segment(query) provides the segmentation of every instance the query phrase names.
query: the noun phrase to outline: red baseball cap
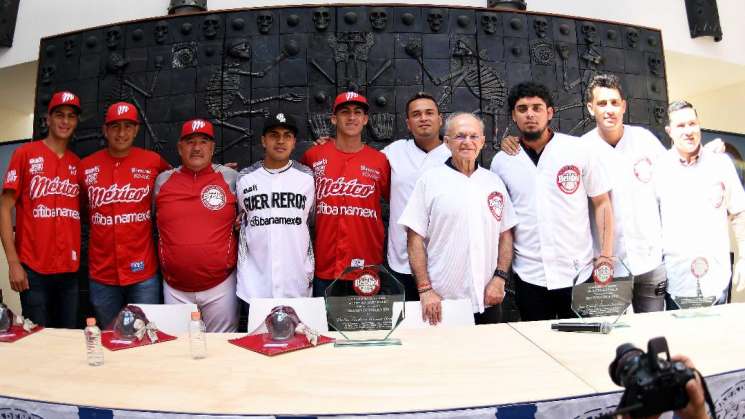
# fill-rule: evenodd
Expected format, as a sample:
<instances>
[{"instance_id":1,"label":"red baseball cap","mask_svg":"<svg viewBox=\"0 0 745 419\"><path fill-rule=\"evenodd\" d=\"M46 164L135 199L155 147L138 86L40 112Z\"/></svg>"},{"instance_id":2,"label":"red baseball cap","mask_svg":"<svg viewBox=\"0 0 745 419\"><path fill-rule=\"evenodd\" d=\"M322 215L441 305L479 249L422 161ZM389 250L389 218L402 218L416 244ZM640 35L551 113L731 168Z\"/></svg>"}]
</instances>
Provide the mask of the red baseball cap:
<instances>
[{"instance_id":1,"label":"red baseball cap","mask_svg":"<svg viewBox=\"0 0 745 419\"><path fill-rule=\"evenodd\" d=\"M139 124L138 112L136 108L133 104L126 102L118 102L111 105L106 112L105 120L105 124L107 124L118 121L130 121Z\"/></svg>"},{"instance_id":2,"label":"red baseball cap","mask_svg":"<svg viewBox=\"0 0 745 419\"><path fill-rule=\"evenodd\" d=\"M354 103L360 105L367 113L369 106L366 98L360 94L355 92L349 92L343 92L339 94L336 98L334 102L333 109L332 113L336 113L337 109L341 106L348 103Z\"/></svg>"},{"instance_id":3,"label":"red baseball cap","mask_svg":"<svg viewBox=\"0 0 745 419\"><path fill-rule=\"evenodd\" d=\"M203 134L210 138L210 139L214 140L214 128L212 123L207 120L201 119L194 119L184 123L181 130L180 141L194 134Z\"/></svg>"},{"instance_id":4,"label":"red baseball cap","mask_svg":"<svg viewBox=\"0 0 745 419\"><path fill-rule=\"evenodd\" d=\"M68 91L60 91L53 94L48 106L48 112L52 112L56 107L63 106L70 106L76 109L79 114L81 111L80 100L76 95Z\"/></svg>"}]
</instances>

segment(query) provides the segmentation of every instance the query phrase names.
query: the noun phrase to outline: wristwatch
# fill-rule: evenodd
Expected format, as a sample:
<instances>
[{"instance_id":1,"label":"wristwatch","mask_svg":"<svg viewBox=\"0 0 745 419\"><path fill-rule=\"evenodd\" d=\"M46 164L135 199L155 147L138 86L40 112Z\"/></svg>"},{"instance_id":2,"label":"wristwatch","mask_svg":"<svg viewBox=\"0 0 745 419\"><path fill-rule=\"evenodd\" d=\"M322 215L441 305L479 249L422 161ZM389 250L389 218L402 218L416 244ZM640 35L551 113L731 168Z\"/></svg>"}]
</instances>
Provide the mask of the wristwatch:
<instances>
[{"instance_id":1,"label":"wristwatch","mask_svg":"<svg viewBox=\"0 0 745 419\"><path fill-rule=\"evenodd\" d=\"M509 279L509 273L505 271L498 269L497 268L494 272L493 276L495 276L501 278L506 281Z\"/></svg>"}]
</instances>

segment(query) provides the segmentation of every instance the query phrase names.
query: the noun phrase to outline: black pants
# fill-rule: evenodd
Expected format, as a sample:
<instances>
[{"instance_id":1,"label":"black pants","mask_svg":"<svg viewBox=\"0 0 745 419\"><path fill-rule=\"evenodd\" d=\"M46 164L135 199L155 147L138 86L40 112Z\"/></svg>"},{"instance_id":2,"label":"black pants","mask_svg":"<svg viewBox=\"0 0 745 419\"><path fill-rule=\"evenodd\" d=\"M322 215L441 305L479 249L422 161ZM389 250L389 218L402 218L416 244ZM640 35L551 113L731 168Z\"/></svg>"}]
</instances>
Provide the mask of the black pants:
<instances>
[{"instance_id":1,"label":"black pants","mask_svg":"<svg viewBox=\"0 0 745 419\"><path fill-rule=\"evenodd\" d=\"M474 319L476 325L490 324L499 323L503 322L502 303L491 307L486 307L484 313L474 313Z\"/></svg>"},{"instance_id":2,"label":"black pants","mask_svg":"<svg viewBox=\"0 0 745 419\"><path fill-rule=\"evenodd\" d=\"M571 310L571 287L549 290L545 287L537 286L526 282L522 280L515 273L516 281L517 304L522 321L530 321L547 320L567 318L577 318L576 314Z\"/></svg>"},{"instance_id":3,"label":"black pants","mask_svg":"<svg viewBox=\"0 0 745 419\"><path fill-rule=\"evenodd\" d=\"M418 301L420 300L414 275L410 274L401 273L391 270L395 277L403 284L405 293L405 301Z\"/></svg>"},{"instance_id":4,"label":"black pants","mask_svg":"<svg viewBox=\"0 0 745 419\"><path fill-rule=\"evenodd\" d=\"M77 321L79 300L78 293L79 285L77 273L40 274L23 265L28 277L29 289L21 292L20 297L22 309L22 315L35 323L45 327L64 328L72 329L77 327Z\"/></svg>"}]
</instances>

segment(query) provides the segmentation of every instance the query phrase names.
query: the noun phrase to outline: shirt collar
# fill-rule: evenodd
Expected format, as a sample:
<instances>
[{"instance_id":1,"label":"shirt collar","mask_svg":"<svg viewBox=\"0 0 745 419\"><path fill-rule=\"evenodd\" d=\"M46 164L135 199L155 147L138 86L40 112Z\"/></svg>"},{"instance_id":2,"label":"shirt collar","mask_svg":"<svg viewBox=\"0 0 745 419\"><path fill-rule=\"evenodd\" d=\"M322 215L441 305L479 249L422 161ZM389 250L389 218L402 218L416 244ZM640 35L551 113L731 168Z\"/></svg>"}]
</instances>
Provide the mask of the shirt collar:
<instances>
[{"instance_id":1,"label":"shirt collar","mask_svg":"<svg viewBox=\"0 0 745 419\"><path fill-rule=\"evenodd\" d=\"M180 171L187 174L198 176L211 173L214 172L213 165L212 163L204 168L196 172L182 165L180 168Z\"/></svg>"},{"instance_id":2,"label":"shirt collar","mask_svg":"<svg viewBox=\"0 0 745 419\"><path fill-rule=\"evenodd\" d=\"M452 157L450 157L445 161L445 165L449 167L459 173L461 173L454 165L452 159ZM478 161L476 161L475 166L474 173L481 167Z\"/></svg>"},{"instance_id":3,"label":"shirt collar","mask_svg":"<svg viewBox=\"0 0 745 419\"><path fill-rule=\"evenodd\" d=\"M699 144L698 151L689 162L685 158L681 157L678 151L674 148L677 157L680 164L685 167L690 167L695 165L700 159L703 153L703 148L704 147Z\"/></svg>"}]
</instances>

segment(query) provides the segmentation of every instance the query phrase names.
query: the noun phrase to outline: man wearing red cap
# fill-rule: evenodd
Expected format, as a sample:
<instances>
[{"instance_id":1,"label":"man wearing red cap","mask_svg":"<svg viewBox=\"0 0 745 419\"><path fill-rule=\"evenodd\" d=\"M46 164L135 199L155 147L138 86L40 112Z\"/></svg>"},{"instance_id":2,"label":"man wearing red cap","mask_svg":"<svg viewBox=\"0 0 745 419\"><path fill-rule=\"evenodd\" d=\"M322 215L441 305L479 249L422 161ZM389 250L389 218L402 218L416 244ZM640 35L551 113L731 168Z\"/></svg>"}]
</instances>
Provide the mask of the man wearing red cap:
<instances>
[{"instance_id":1,"label":"man wearing red cap","mask_svg":"<svg viewBox=\"0 0 745 419\"><path fill-rule=\"evenodd\" d=\"M383 259L384 229L380 202L381 198L389 199L390 183L390 167L385 155L362 142L362 132L368 121L368 104L365 97L355 92L342 92L335 99L331 121L336 127L336 139L310 148L300 161L313 170L316 186L316 221L314 246L316 262L313 296L322 296L327 286L348 267L381 264Z\"/></svg>"},{"instance_id":2,"label":"man wearing red cap","mask_svg":"<svg viewBox=\"0 0 745 419\"><path fill-rule=\"evenodd\" d=\"M177 146L182 166L162 173L157 177L154 197L159 238L158 250L164 282L164 298L166 304L195 303L201 312L208 332L236 332L238 322L238 301L236 295L236 276L237 242L233 227L236 216L236 197L235 186L238 172L225 166L211 163L215 148L213 124L203 119L194 119L183 124L180 139Z\"/></svg>"},{"instance_id":3,"label":"man wearing red cap","mask_svg":"<svg viewBox=\"0 0 745 419\"><path fill-rule=\"evenodd\" d=\"M131 303L160 303L160 283L157 273L158 264L155 255L152 233L151 209L153 188L157 175L171 166L156 153L132 146L140 127L137 110L134 105L126 102L119 102L110 106L106 113L103 133L107 141L107 147L83 159L80 164L79 181L86 193L90 223L89 258L90 298L99 324L108 327L124 305Z\"/></svg>"},{"instance_id":4,"label":"man wearing red cap","mask_svg":"<svg viewBox=\"0 0 745 419\"><path fill-rule=\"evenodd\" d=\"M48 133L44 139L24 144L13 153L5 176L0 204L0 234L8 262L10 287L20 294L23 315L38 324L50 327L75 328L78 308L78 281L76 273L79 267L80 241L79 188L77 183L78 157L67 148L77 126L81 110L79 98L72 93L64 91L54 94L49 104L47 117ZM16 210L16 234L13 236L12 211L14 205Z\"/></svg>"}]
</instances>

